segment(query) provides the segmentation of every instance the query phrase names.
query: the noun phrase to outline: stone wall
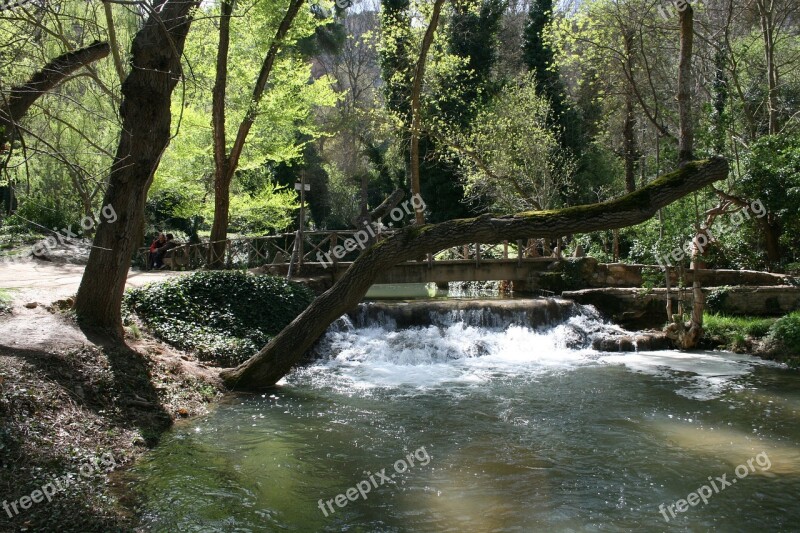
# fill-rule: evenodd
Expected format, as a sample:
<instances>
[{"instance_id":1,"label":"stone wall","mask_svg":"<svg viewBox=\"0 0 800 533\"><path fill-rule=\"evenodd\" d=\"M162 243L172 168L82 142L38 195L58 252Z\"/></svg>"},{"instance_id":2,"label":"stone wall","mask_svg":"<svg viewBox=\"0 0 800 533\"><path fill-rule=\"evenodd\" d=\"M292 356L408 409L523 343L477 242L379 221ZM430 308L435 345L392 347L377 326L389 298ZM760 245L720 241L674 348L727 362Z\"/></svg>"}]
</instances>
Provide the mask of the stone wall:
<instances>
[{"instance_id":1,"label":"stone wall","mask_svg":"<svg viewBox=\"0 0 800 533\"><path fill-rule=\"evenodd\" d=\"M612 263L599 263L593 258L556 260L543 272L531 271L528 277L522 282L514 281L514 291L522 293L543 290L560 293L566 290L577 290L587 288L598 288L617 287L638 288L643 286L646 280L651 280L657 286L664 285L664 275L660 267L636 264ZM696 271L686 268L683 273L683 285L691 285L696 275L703 286L716 287L741 285L754 286L772 286L793 285L797 283L792 276L756 271L720 269L703 269ZM681 277L676 268L670 268L671 286L677 286Z\"/></svg>"},{"instance_id":2,"label":"stone wall","mask_svg":"<svg viewBox=\"0 0 800 533\"><path fill-rule=\"evenodd\" d=\"M579 303L593 305L606 317L628 329L661 328L666 321L666 291L663 287L650 290L630 288L604 288L566 291L561 296ZM714 294L715 310L725 314L765 316L780 316L795 310L800 310L800 287L792 286L757 286L753 287L731 287L721 291L717 288L710 287L702 289L707 301ZM673 303L673 311L677 313L679 294L673 289L671 296ZM691 303L690 291L685 291L684 300Z\"/></svg>"}]
</instances>

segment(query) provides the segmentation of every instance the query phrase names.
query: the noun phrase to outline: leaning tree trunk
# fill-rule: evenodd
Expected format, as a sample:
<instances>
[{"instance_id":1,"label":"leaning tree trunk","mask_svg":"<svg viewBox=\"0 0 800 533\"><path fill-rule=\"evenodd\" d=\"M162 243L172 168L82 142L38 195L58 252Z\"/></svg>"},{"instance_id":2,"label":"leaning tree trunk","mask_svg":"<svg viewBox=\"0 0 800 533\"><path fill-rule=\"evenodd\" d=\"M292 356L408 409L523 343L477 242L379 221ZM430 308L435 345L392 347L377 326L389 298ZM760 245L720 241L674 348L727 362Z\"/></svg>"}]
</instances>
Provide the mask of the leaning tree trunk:
<instances>
[{"instance_id":1,"label":"leaning tree trunk","mask_svg":"<svg viewBox=\"0 0 800 533\"><path fill-rule=\"evenodd\" d=\"M403 261L467 243L488 243L529 238L533 236L553 238L564 234L589 232L635 225L652 217L658 209L709 184L727 177L728 165L726 160L717 158L705 161L689 163L679 170L656 180L647 186L614 201L542 212L528 212L499 217L485 215L477 218L451 220L444 223L410 227L368 248L333 286L319 297L300 315L274 338L257 354L237 368L223 371L221 376L230 388L254 389L272 386L289 371L334 320L357 305L380 273Z\"/></svg>"},{"instance_id":2,"label":"leaning tree trunk","mask_svg":"<svg viewBox=\"0 0 800 533\"><path fill-rule=\"evenodd\" d=\"M110 206L118 216L116 222L99 225L76 299L75 308L82 326L99 329L116 338L122 338L120 306L132 254L140 244L138 237L143 220L146 195L163 152L169 142L171 131L171 95L182 74L181 56L191 21L190 12L199 2L192 0L166 0L155 9L133 40L131 70L122 86L123 99L120 108L122 127L119 143L111 169L103 206Z\"/></svg>"}]
</instances>

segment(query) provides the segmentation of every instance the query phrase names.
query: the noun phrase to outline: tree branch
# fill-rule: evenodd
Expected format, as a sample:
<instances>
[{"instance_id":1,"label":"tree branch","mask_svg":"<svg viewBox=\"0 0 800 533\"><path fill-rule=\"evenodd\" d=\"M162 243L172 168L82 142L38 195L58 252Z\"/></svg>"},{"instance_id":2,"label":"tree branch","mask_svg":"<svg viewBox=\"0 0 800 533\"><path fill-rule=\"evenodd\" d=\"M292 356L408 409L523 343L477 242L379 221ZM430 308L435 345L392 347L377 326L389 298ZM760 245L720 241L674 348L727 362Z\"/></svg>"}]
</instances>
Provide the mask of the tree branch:
<instances>
[{"instance_id":1,"label":"tree branch","mask_svg":"<svg viewBox=\"0 0 800 533\"><path fill-rule=\"evenodd\" d=\"M62 54L47 64L39 71L34 74L27 83L12 88L8 99L0 108L0 128L4 129L0 134L0 140L6 140L12 137L17 122L22 118L37 99L58 85L74 71L106 56L110 53L110 45L105 42L96 42L84 48Z\"/></svg>"},{"instance_id":2,"label":"tree branch","mask_svg":"<svg viewBox=\"0 0 800 533\"><path fill-rule=\"evenodd\" d=\"M256 119L258 108L278 53L283 46L283 42L293 22L305 0L290 0L289 7L280 24L270 47L266 55L252 94L250 107L239 127L228 161L228 172L233 173L236 168L250 130Z\"/></svg>"}]
</instances>

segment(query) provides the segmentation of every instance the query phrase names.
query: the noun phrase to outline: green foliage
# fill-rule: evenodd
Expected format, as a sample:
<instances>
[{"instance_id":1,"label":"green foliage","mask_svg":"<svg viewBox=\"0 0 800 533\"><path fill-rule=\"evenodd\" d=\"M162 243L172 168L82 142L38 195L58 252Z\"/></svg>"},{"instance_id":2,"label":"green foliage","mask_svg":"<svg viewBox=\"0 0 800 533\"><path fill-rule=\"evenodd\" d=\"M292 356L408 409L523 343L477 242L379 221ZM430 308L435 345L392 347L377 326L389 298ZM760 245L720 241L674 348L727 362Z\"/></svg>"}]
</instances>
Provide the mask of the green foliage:
<instances>
[{"instance_id":1,"label":"green foliage","mask_svg":"<svg viewBox=\"0 0 800 533\"><path fill-rule=\"evenodd\" d=\"M648 292L652 291L653 288L665 286L665 274L660 268L652 267L643 267L641 271L642 281L642 287Z\"/></svg>"},{"instance_id":2,"label":"green foliage","mask_svg":"<svg viewBox=\"0 0 800 533\"><path fill-rule=\"evenodd\" d=\"M302 179L311 189L305 193L306 209L306 214L311 216L317 227L326 227L331 210L331 202L329 186L329 177L325 169L316 144L305 138L302 161L289 163L285 162L276 165L274 169L274 175L277 182L281 185L287 187L287 192L291 193L291 200L295 200L299 196L294 190L294 184ZM300 205L293 202L295 208ZM292 220L287 220L285 226Z\"/></svg>"},{"instance_id":3,"label":"green foliage","mask_svg":"<svg viewBox=\"0 0 800 533\"><path fill-rule=\"evenodd\" d=\"M58 196L42 193L24 199L20 204L16 213L3 222L8 225L26 227L30 230L38 232L55 228L59 229L72 226L75 231L82 215L75 207L64 202Z\"/></svg>"},{"instance_id":4,"label":"green foliage","mask_svg":"<svg viewBox=\"0 0 800 533\"><path fill-rule=\"evenodd\" d=\"M535 81L536 92L547 100L553 112L548 118L549 125L556 131L560 146L577 160L581 160L587 139L583 131L583 121L578 111L566 95L565 87L560 75L551 41L551 27L553 15L553 0L533 0L528 15L528 23L524 33L523 58ZM560 192L566 201L568 194L568 188Z\"/></svg>"},{"instance_id":5,"label":"green foliage","mask_svg":"<svg viewBox=\"0 0 800 533\"><path fill-rule=\"evenodd\" d=\"M718 287L712 290L705 300L706 308L710 313L721 313L724 307L725 302L730 291L730 287L726 286Z\"/></svg>"},{"instance_id":6,"label":"green foliage","mask_svg":"<svg viewBox=\"0 0 800 533\"><path fill-rule=\"evenodd\" d=\"M729 341L738 337L742 338L747 337L762 338L768 334L772 326L776 323L776 319L772 318L751 317L745 316L730 316L714 313L705 313L703 321L703 327L705 334L713 338L718 338L725 341Z\"/></svg>"},{"instance_id":7,"label":"green foliage","mask_svg":"<svg viewBox=\"0 0 800 533\"><path fill-rule=\"evenodd\" d=\"M504 4L497 0L479 0L473 2L455 3L446 31L446 53L434 53L426 82L430 87L425 121L442 123L437 129L456 128L460 130L468 129L478 113L497 92L502 84L491 75L497 62L498 50L497 36L500 29ZM483 197L465 198L463 170L456 157L449 157L442 142L424 135L420 142L421 174L426 178L421 182L422 195L426 202L429 222L439 222L456 218L475 216L486 207Z\"/></svg>"},{"instance_id":8,"label":"green foliage","mask_svg":"<svg viewBox=\"0 0 800 533\"><path fill-rule=\"evenodd\" d=\"M777 320L770 329L769 334L771 340L775 342L788 351L787 355L800 355L800 312L794 312Z\"/></svg>"},{"instance_id":9,"label":"green foliage","mask_svg":"<svg viewBox=\"0 0 800 533\"><path fill-rule=\"evenodd\" d=\"M301 9L276 60L268 85L258 105L256 119L245 144L230 191L230 230L245 233L261 233L285 229L291 221L297 195L293 189L287 191L276 186L272 170L278 164L302 160L309 141L322 135L312 110L334 105L338 99L327 76L312 76L310 63L297 45L317 35L316 29L328 25L331 19L320 19L318 6ZM185 100L173 98L173 116L181 118L181 129L166 151L155 177L151 194L159 194L165 191L180 191L183 198L179 216L200 215L206 220L213 220L213 178L214 164L212 130L209 126L217 47L219 36L217 21L219 6L215 4L202 4L203 16L197 16L187 39L185 55L193 67L194 84L190 86ZM286 10L286 2L277 0L258 2L246 0L237 3L232 20L226 98L226 151L230 150L241 122L252 106L252 91L273 36Z\"/></svg>"},{"instance_id":10,"label":"green foliage","mask_svg":"<svg viewBox=\"0 0 800 533\"><path fill-rule=\"evenodd\" d=\"M190 242L199 242L198 229L204 218L198 215L191 214L191 208L186 208L190 201L182 191L176 190L162 190L148 197L145 207L146 227L145 235L154 237L159 232L179 231L188 236ZM147 238L145 244L150 244Z\"/></svg>"},{"instance_id":11,"label":"green foliage","mask_svg":"<svg viewBox=\"0 0 800 533\"><path fill-rule=\"evenodd\" d=\"M413 69L411 61L408 56L411 46L411 13L409 0L385 0L381 3L380 18L382 37L379 48L380 63L386 104L389 110L397 116L403 124L410 124L410 98Z\"/></svg>"},{"instance_id":12,"label":"green foliage","mask_svg":"<svg viewBox=\"0 0 800 533\"><path fill-rule=\"evenodd\" d=\"M781 227L783 234L783 246L793 249L800 247L800 218L796 215L800 209L800 134L783 134L760 137L751 147L751 151L746 164L746 170L738 186L742 194L751 201L760 200L767 209L769 222Z\"/></svg>"},{"instance_id":13,"label":"green foliage","mask_svg":"<svg viewBox=\"0 0 800 533\"><path fill-rule=\"evenodd\" d=\"M230 207L233 214L230 221L230 230L246 234L253 234L257 235L276 232L285 230L293 221L292 212L298 207L297 194L292 188L279 187L271 181L266 181L257 191L232 196Z\"/></svg>"},{"instance_id":14,"label":"green foliage","mask_svg":"<svg viewBox=\"0 0 800 533\"><path fill-rule=\"evenodd\" d=\"M493 207L500 212L512 213L532 209L547 209L559 206L561 193L571 182L573 166L569 155L559 150L557 135L548 126L549 106L546 100L537 95L534 82L531 76L525 76L516 84L506 87L493 102L479 113L466 143L475 157L462 160L466 174L466 193L475 196L485 196L491 199Z\"/></svg>"},{"instance_id":15,"label":"green foliage","mask_svg":"<svg viewBox=\"0 0 800 533\"><path fill-rule=\"evenodd\" d=\"M158 337L177 348L194 351L200 358L225 366L233 366L242 362L255 353L308 306L314 295L305 286L276 277L252 275L241 271L199 272L130 290L125 294L124 306L127 313L133 313Z\"/></svg>"},{"instance_id":16,"label":"green foliage","mask_svg":"<svg viewBox=\"0 0 800 533\"><path fill-rule=\"evenodd\" d=\"M112 162L119 135L120 81L110 56L91 64L90 69L80 69L52 91L40 97L21 120L24 142L17 138L12 154L2 153L3 178L15 182L22 216L48 227L73 225L73 231L86 210L100 208L105 186L104 179ZM64 2L40 7L24 16L5 16L0 18L0 39L4 61L0 66L0 97L6 102L9 98L8 89L29 79L32 74L59 55L85 47L96 41L108 41L104 4L86 4ZM127 64L130 39L138 27L137 11L122 5L110 4L105 6L112 11L123 64Z\"/></svg>"}]
</instances>

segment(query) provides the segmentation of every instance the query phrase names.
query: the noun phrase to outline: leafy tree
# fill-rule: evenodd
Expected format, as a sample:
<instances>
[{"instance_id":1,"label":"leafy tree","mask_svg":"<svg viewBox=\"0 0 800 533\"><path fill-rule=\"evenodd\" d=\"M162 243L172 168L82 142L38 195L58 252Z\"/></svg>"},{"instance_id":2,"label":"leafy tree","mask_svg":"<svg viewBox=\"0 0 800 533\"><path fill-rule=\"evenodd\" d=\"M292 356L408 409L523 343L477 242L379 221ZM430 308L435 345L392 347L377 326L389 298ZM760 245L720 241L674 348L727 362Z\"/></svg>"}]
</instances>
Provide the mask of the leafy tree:
<instances>
[{"instance_id":1,"label":"leafy tree","mask_svg":"<svg viewBox=\"0 0 800 533\"><path fill-rule=\"evenodd\" d=\"M499 212L511 212L534 209L551 209L562 204L560 193L570 186L572 164L569 156L559 146L557 136L549 126L550 107L545 99L537 94L534 76L530 75L506 87L490 105L479 113L475 120L470 134L462 146L455 149L461 154L466 173L467 193L473 195L484 195L492 199L492 207Z\"/></svg>"},{"instance_id":2,"label":"leafy tree","mask_svg":"<svg viewBox=\"0 0 800 533\"><path fill-rule=\"evenodd\" d=\"M259 148L259 138L249 138L254 125L269 103L264 101L269 91L268 82L272 77L281 52L290 44L296 43L297 39L310 34L319 22L318 9L303 10L305 0L290 0L285 10L268 6L264 12L255 11L255 16L248 17L248 21L260 21L267 30L260 33L274 36L260 46L256 38L254 47L243 49L241 55L233 55L235 65L241 68L254 49L258 57L264 58L255 65L260 64L257 75L253 76L252 89L243 91L245 97L235 119L238 127L231 143L227 137L228 123L231 118L228 103L231 37L234 6L233 0L222 0L220 7L219 39L217 51L211 109L213 137L214 175L214 216L211 229L211 244L209 250L209 266L220 267L224 260L224 254L229 218L231 184L237 170L244 161L245 149ZM243 37L233 42L234 46L245 44L249 41ZM295 59L295 73L301 70L302 60ZM278 89L285 90L287 85L278 77ZM285 102L286 107L298 109L296 103ZM257 3L254 7L264 9L264 3ZM282 14L279 19L276 13Z\"/></svg>"},{"instance_id":3,"label":"leafy tree","mask_svg":"<svg viewBox=\"0 0 800 533\"><path fill-rule=\"evenodd\" d=\"M784 135L770 135L759 138L751 147L751 151L747 159L745 172L737 187L743 197L752 201L760 200L767 209L767 216L757 219L763 231L764 243L769 261L775 263L783 261L786 250L797 250L800 243L800 221L797 216L800 206L800 135L795 133Z\"/></svg>"},{"instance_id":4,"label":"leafy tree","mask_svg":"<svg viewBox=\"0 0 800 533\"><path fill-rule=\"evenodd\" d=\"M447 27L447 54L455 60L449 68L440 66L438 70L434 69L431 92L436 94L429 97L426 121L441 124L446 128L468 129L478 113L499 89L501 83L494 79L493 72L497 62L497 41L504 5L498 0L484 0L475 5L468 3L455 4L450 15ZM435 222L470 216L485 208L479 194L466 199L462 170L457 154L449 158L441 155L447 148L429 135L421 138L422 170L422 193L431 214L430 221Z\"/></svg>"}]
</instances>

